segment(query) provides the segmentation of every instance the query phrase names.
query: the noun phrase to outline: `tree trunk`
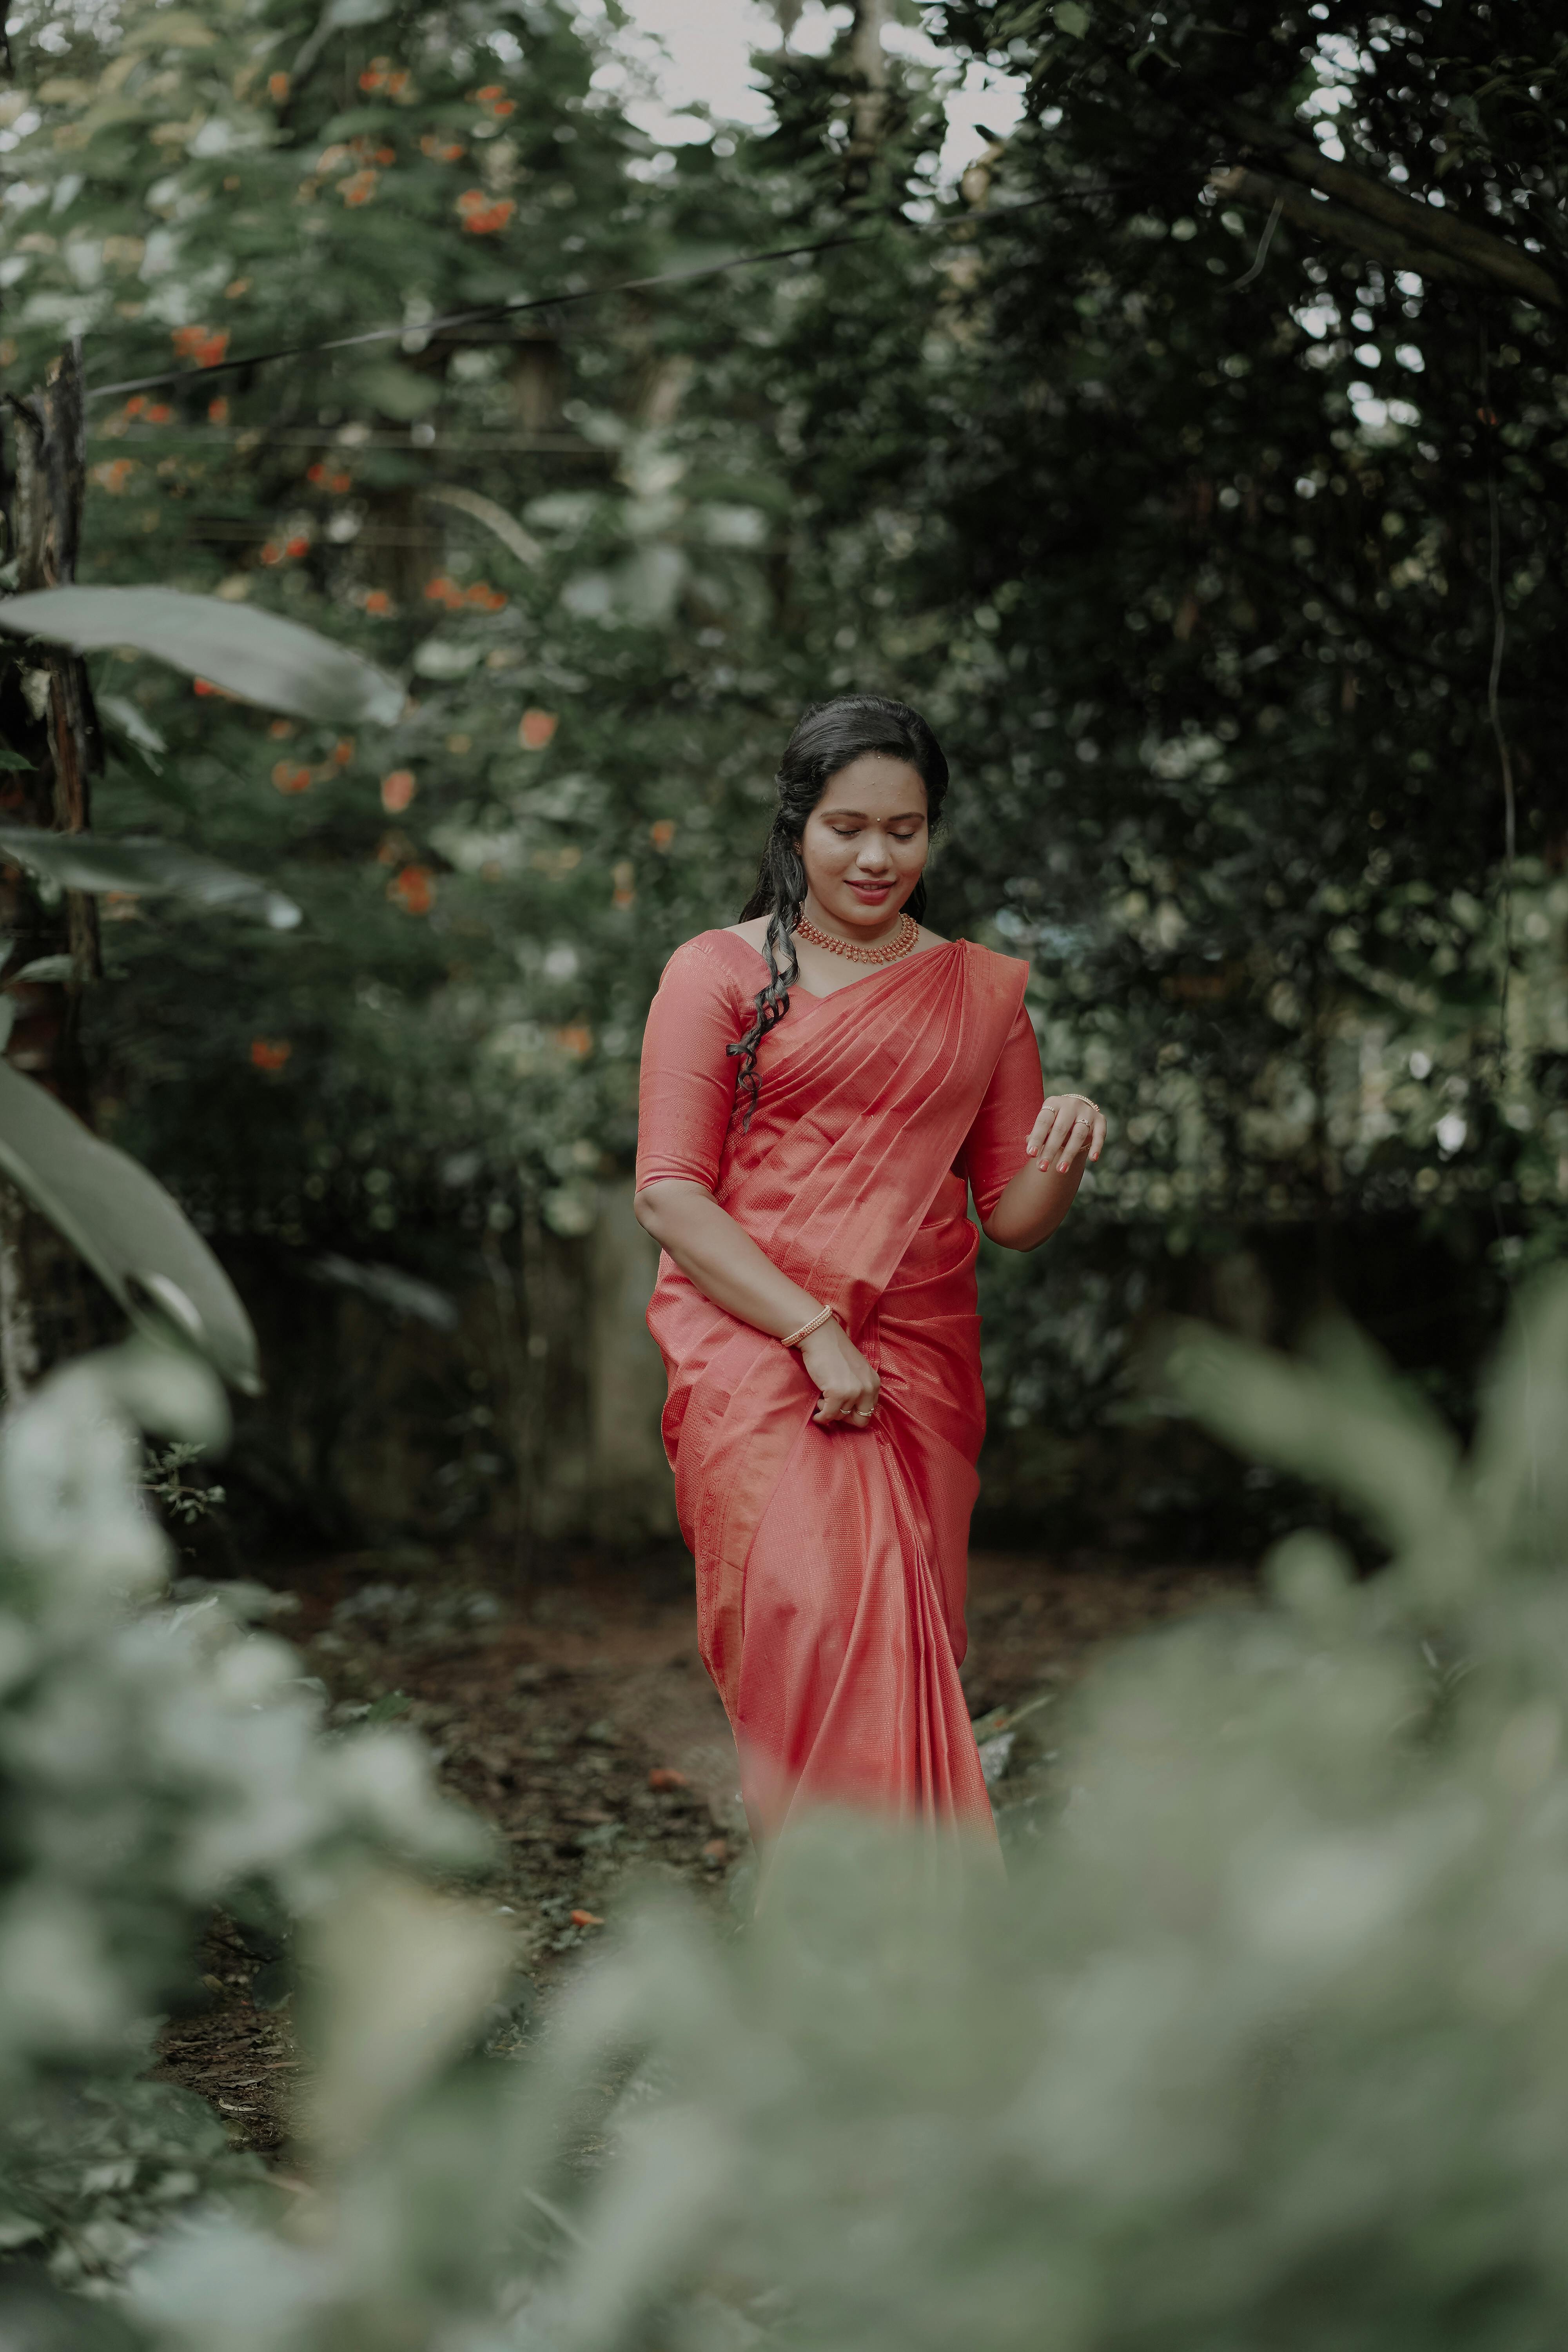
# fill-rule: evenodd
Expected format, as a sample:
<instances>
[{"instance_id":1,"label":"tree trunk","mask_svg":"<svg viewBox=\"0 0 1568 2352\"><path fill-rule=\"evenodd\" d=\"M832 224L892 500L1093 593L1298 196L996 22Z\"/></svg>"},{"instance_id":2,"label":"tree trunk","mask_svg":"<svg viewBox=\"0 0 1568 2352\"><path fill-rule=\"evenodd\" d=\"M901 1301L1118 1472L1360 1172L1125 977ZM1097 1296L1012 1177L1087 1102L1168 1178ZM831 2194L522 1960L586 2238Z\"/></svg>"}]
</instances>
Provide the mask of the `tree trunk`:
<instances>
[{"instance_id":1,"label":"tree trunk","mask_svg":"<svg viewBox=\"0 0 1568 2352\"><path fill-rule=\"evenodd\" d=\"M888 94L888 68L880 35L889 12L889 0L857 0L848 51L851 78L851 136L846 172L847 193L862 194L868 185L881 142Z\"/></svg>"},{"instance_id":2,"label":"tree trunk","mask_svg":"<svg viewBox=\"0 0 1568 2352\"><path fill-rule=\"evenodd\" d=\"M20 868L0 865L0 992L14 1009L5 1057L86 1118L89 1097L79 1030L82 991L100 971L96 907L85 894L43 890ZM13 644L0 655L0 739L28 765L0 771L0 808L9 820L73 833L89 825L91 778L102 768L101 740L84 663L70 652ZM14 461L0 447L0 494L4 497L6 547L22 593L70 584L75 575L85 477L85 436L79 344L54 363L44 389L26 398L8 397ZM12 1402L38 1373L103 1335L106 1305L92 1277L49 1225L6 1186L0 1199L0 1378Z\"/></svg>"}]
</instances>

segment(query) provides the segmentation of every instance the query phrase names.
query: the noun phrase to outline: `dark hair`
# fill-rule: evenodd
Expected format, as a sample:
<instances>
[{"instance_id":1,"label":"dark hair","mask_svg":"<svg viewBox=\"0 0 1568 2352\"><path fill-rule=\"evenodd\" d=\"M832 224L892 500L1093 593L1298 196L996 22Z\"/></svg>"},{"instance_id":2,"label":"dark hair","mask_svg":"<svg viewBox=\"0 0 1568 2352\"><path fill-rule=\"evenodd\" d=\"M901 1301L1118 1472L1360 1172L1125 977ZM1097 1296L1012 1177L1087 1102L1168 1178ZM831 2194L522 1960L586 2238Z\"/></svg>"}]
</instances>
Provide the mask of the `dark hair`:
<instances>
[{"instance_id":1,"label":"dark hair","mask_svg":"<svg viewBox=\"0 0 1568 2352\"><path fill-rule=\"evenodd\" d=\"M948 763L929 725L914 709L900 702L876 695L853 694L806 707L788 740L775 780L779 804L761 859L757 885L741 913L741 921L769 916L763 947L771 979L754 998L756 1018L742 1037L727 1050L742 1058L737 1085L749 1090L748 1125L758 1098L757 1052L763 1036L788 1011L790 985L799 977L794 934L806 897L807 880L800 843L805 824L833 777L862 756L883 755L913 766L926 786L928 825L937 825L949 779ZM925 915L926 893L922 876L905 905L917 921Z\"/></svg>"}]
</instances>

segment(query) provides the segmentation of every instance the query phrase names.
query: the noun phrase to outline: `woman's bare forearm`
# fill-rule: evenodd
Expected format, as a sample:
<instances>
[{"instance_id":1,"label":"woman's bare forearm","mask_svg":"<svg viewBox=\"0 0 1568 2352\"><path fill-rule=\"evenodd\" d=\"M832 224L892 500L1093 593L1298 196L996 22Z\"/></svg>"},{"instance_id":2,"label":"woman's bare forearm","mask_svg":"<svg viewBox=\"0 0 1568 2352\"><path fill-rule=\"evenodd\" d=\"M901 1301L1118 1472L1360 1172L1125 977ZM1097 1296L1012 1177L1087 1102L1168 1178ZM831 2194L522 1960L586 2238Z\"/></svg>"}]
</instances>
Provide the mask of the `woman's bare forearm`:
<instances>
[{"instance_id":1,"label":"woman's bare forearm","mask_svg":"<svg viewBox=\"0 0 1568 2352\"><path fill-rule=\"evenodd\" d=\"M1032 1160L1012 1177L984 1225L988 1236L1001 1246L1019 1251L1034 1250L1050 1237L1067 1216L1079 1188L1087 1161L1079 1157L1065 1174L1053 1167L1043 1172Z\"/></svg>"},{"instance_id":2,"label":"woman's bare forearm","mask_svg":"<svg viewBox=\"0 0 1568 2352\"><path fill-rule=\"evenodd\" d=\"M735 1317L774 1337L782 1339L813 1318L823 1304L784 1275L704 1187L695 1181L668 1178L649 1184L636 1195L637 1219L707 1297Z\"/></svg>"}]
</instances>

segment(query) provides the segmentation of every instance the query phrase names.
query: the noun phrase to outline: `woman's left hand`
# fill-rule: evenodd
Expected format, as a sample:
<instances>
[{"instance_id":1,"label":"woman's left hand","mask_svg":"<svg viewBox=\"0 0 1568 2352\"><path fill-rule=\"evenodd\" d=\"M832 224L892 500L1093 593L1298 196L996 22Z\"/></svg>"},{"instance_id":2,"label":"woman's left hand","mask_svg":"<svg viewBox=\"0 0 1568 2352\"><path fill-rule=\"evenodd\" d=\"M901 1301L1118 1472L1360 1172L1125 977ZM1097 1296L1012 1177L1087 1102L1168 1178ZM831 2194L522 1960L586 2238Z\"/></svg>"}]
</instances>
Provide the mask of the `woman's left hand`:
<instances>
[{"instance_id":1,"label":"woman's left hand","mask_svg":"<svg viewBox=\"0 0 1568 2352\"><path fill-rule=\"evenodd\" d=\"M1080 1160L1089 1164L1099 1158L1105 1140L1107 1121L1097 1105L1079 1093L1047 1096L1031 1129L1026 1148L1028 1159L1036 1160L1042 1173L1049 1172L1055 1161L1057 1173L1067 1174Z\"/></svg>"}]
</instances>

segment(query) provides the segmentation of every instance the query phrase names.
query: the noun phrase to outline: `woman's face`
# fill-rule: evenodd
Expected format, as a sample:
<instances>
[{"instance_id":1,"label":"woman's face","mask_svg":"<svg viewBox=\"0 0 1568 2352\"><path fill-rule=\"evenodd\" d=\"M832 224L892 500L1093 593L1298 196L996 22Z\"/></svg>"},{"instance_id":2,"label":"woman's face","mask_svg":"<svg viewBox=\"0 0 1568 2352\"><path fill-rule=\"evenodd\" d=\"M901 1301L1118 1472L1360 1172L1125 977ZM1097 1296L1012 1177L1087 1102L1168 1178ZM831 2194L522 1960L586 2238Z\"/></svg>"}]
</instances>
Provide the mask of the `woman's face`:
<instances>
[{"instance_id":1,"label":"woman's face","mask_svg":"<svg viewBox=\"0 0 1568 2352\"><path fill-rule=\"evenodd\" d=\"M926 787L913 766L887 755L868 753L834 774L807 820L800 842L810 890L807 912L826 915L842 929L879 932L900 912L920 878L930 853Z\"/></svg>"}]
</instances>

